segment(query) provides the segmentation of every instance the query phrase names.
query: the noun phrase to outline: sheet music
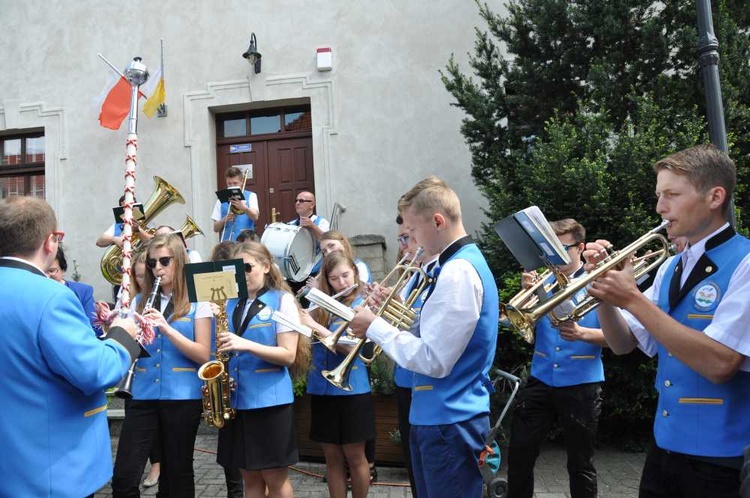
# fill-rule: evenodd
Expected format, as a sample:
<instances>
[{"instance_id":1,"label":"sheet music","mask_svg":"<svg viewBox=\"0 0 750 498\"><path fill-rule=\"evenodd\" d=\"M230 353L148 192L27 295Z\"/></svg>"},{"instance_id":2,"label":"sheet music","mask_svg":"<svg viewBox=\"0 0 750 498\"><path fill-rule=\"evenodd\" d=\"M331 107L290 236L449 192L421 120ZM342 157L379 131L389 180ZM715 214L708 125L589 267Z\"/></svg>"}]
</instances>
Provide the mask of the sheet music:
<instances>
[{"instance_id":1,"label":"sheet music","mask_svg":"<svg viewBox=\"0 0 750 498\"><path fill-rule=\"evenodd\" d=\"M531 206L521 211L526 214L535 227L541 234L544 240L542 241L537 240L543 250L548 256L553 254L564 261L564 264L568 264L570 260L569 256L549 223L540 209L536 206ZM525 230L528 227L524 226ZM523 225L525 224L519 220Z\"/></svg>"}]
</instances>

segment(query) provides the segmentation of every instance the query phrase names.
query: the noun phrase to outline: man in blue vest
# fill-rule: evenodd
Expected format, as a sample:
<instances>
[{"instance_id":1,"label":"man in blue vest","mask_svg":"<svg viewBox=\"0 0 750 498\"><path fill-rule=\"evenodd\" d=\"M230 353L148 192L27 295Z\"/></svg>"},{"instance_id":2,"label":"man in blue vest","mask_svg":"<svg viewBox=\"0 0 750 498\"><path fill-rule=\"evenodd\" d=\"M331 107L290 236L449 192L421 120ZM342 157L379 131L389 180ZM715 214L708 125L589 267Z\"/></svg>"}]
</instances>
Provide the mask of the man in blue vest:
<instances>
[{"instance_id":1,"label":"man in blue vest","mask_svg":"<svg viewBox=\"0 0 750 498\"><path fill-rule=\"evenodd\" d=\"M399 200L399 210L410 236L430 253L440 255L434 273L435 282L425 299L418 322L410 331L401 332L373 314L368 306L360 306L350 326L356 336L370 338L401 366L413 372L410 437L413 472L419 498L481 497L483 485L478 460L489 431L489 398L492 387L489 376L496 349L499 308L497 286L484 258L463 227L459 200L455 192L434 176L419 182Z\"/></svg>"},{"instance_id":2,"label":"man in blue vest","mask_svg":"<svg viewBox=\"0 0 750 498\"><path fill-rule=\"evenodd\" d=\"M654 427L655 444L648 452L640 484L640 497L738 497L743 449L750 440L750 359L750 240L736 233L729 223L731 200L736 180L735 166L728 156L712 145L698 145L676 153L654 164L656 175L657 213L670 223L667 229L669 237L685 236L689 243L682 253L667 260L658 271L651 288L641 295L635 284L629 262L622 270L610 270L591 284L589 293L604 302L597 310L606 341L615 353L624 354L638 347L649 356L659 355L656 385L659 397ZM587 245L584 256L590 265L603 258L608 241L600 240Z\"/></svg>"},{"instance_id":3,"label":"man in blue vest","mask_svg":"<svg viewBox=\"0 0 750 498\"><path fill-rule=\"evenodd\" d=\"M257 194L248 190L243 190L244 199L233 199L229 202L216 201L212 215L214 233L219 233L222 241L230 240L234 242L241 231L248 229L253 230L259 217L259 207ZM225 173L226 188L234 187L244 189L243 179L245 174L240 168L232 166Z\"/></svg>"},{"instance_id":4,"label":"man in blue vest","mask_svg":"<svg viewBox=\"0 0 750 498\"><path fill-rule=\"evenodd\" d=\"M295 198L295 210L298 216L297 218L287 223L289 224L302 227L310 231L315 243L315 255L317 261L312 270L312 275L316 275L320 271L322 260L320 247L319 243L324 233L330 230L330 223L324 218L314 213L315 203L315 197L313 193L306 191L300 191Z\"/></svg>"},{"instance_id":5,"label":"man in blue vest","mask_svg":"<svg viewBox=\"0 0 750 498\"><path fill-rule=\"evenodd\" d=\"M555 326L547 315L539 320L535 328L535 347L531 367L531 374L518 396L513 418L508 458L508 498L532 498L534 489L534 467L541 446L554 422L558 420L562 428L568 456L567 466L572 498L597 497L597 477L593 462L596 432L601 411L601 383L604 379L601 351L606 344L595 313L589 313L577 322L567 321ZM557 267L558 271L572 281L585 275L581 257L585 244L585 228L573 218L556 221L550 224L571 259L569 264ZM532 272L522 274L523 289L532 287L535 276ZM574 306L587 297L584 289L572 298ZM551 273L546 279L545 285L553 283L555 278Z\"/></svg>"},{"instance_id":6,"label":"man in blue vest","mask_svg":"<svg viewBox=\"0 0 750 498\"><path fill-rule=\"evenodd\" d=\"M112 477L111 447L106 413L107 403L104 390L120 381L140 351L135 339L137 328L132 319L115 319L105 340L97 339L76 295L68 289L46 276L44 270L54 261L63 232L57 231L55 213L44 200L31 197L13 197L0 202L0 284L0 322L4 325L0 338L0 396L3 401L0 430L4 458L0 459L0 497L90 497Z\"/></svg>"}]
</instances>

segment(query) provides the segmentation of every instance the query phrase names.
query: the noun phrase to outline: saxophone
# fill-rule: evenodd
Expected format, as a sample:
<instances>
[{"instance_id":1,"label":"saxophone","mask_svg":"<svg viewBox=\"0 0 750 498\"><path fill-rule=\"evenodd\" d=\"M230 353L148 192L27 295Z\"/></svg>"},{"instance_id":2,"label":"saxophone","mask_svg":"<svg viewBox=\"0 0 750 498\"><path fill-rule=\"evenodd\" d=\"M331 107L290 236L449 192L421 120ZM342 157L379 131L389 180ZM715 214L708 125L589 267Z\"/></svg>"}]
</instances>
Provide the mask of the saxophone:
<instances>
[{"instance_id":1,"label":"saxophone","mask_svg":"<svg viewBox=\"0 0 750 498\"><path fill-rule=\"evenodd\" d=\"M202 388L203 414L204 419L209 426L213 426L220 429L224 427L226 421L233 419L236 415L236 410L232 408L230 400L231 392L235 387L235 381L230 377L228 372L229 354L218 352L219 346L218 340L221 334L228 333L228 321L224 299L215 303L219 306L220 311L216 318L216 359L204 363L198 371L197 375L204 383Z\"/></svg>"}]
</instances>

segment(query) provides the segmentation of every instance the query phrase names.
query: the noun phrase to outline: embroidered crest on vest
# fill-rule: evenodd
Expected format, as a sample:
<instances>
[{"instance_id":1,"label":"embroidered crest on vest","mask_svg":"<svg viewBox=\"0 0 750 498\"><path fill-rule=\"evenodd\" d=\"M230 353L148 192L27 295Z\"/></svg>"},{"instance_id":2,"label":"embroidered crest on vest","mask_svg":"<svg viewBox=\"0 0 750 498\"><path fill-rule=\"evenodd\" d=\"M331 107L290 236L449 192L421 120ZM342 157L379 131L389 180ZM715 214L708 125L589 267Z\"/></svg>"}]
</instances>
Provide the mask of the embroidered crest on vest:
<instances>
[{"instance_id":1,"label":"embroidered crest on vest","mask_svg":"<svg viewBox=\"0 0 750 498\"><path fill-rule=\"evenodd\" d=\"M259 320L267 321L271 318L273 311L270 307L266 306L258 312L257 316Z\"/></svg>"},{"instance_id":2,"label":"embroidered crest on vest","mask_svg":"<svg viewBox=\"0 0 750 498\"><path fill-rule=\"evenodd\" d=\"M721 292L718 284L711 282L707 282L694 290L693 293L694 306L696 310L703 311L709 311L714 309L718 304Z\"/></svg>"}]
</instances>

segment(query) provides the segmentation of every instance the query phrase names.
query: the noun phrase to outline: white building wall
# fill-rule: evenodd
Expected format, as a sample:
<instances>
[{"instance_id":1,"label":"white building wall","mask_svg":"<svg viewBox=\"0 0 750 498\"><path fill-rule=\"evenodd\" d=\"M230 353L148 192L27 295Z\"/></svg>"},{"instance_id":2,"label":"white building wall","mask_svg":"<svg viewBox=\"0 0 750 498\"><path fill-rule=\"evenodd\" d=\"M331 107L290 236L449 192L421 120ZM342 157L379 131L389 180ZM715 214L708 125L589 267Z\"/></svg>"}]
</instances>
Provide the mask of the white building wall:
<instances>
[{"instance_id":1,"label":"white building wall","mask_svg":"<svg viewBox=\"0 0 750 498\"><path fill-rule=\"evenodd\" d=\"M167 118L139 118L137 196L144 202L153 189L152 175L160 175L177 188L186 199L186 206L170 206L156 221L180 227L187 211L208 235L190 243L206 256L216 240L209 221L217 183L214 113L309 98L312 106L315 177L319 213L329 218L335 201L347 206L338 226L347 235L370 233L386 236L389 260L393 262L395 250L395 205L399 196L419 180L434 173L447 181L459 193L468 232L473 234L484 220L481 209L485 202L470 180L470 155L459 131L462 112L450 106L451 98L442 85L438 71L445 66L452 52L467 70L467 53L473 49L475 26L482 24L475 3L465 0L363 2L355 0L281 0L273 2L253 0L104 2L91 0L0 0L2 75L0 79L0 133L45 128L47 198L58 213L60 228L65 230L68 261L77 260L83 281L94 284L99 298L109 297L109 288L97 268L104 250L95 247L94 240L112 221L111 208L122 194L126 124L117 132L100 127L96 102L111 72L96 54L101 53L121 69L136 55L154 71L159 64L159 38L165 39L167 104L169 109ZM241 55L247 48L251 31L256 33L263 71L256 75ZM321 73L315 70L315 50L325 45L333 49L334 71Z\"/></svg>"}]
</instances>

